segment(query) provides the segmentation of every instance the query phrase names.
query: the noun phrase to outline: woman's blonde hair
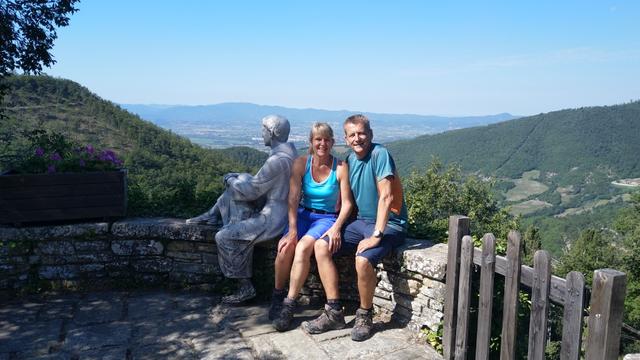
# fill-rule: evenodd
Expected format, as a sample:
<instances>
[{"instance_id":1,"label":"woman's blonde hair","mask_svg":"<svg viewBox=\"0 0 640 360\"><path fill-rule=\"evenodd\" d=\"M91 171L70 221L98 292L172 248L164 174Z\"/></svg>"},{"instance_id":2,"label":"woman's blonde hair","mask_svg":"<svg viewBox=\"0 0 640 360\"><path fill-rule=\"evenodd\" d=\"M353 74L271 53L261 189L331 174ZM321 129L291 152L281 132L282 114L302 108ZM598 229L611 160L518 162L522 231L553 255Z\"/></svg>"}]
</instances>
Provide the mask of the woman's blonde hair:
<instances>
[{"instance_id":1,"label":"woman's blonde hair","mask_svg":"<svg viewBox=\"0 0 640 360\"><path fill-rule=\"evenodd\" d=\"M331 139L332 142L335 143L334 134L332 129L330 125L326 123L322 122L315 122L312 126L309 136L309 148L308 152L312 155L314 154L313 143L313 138L316 136L320 136L324 138Z\"/></svg>"}]
</instances>

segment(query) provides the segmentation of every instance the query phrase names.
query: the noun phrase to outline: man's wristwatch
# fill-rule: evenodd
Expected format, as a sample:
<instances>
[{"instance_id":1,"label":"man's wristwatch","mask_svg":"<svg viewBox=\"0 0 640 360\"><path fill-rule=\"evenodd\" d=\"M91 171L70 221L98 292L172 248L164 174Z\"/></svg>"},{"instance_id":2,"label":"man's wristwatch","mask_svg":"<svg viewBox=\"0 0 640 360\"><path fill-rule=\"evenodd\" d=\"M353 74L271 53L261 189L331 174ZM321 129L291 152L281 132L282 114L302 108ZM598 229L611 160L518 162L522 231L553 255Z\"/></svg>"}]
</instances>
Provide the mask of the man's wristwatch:
<instances>
[{"instance_id":1,"label":"man's wristwatch","mask_svg":"<svg viewBox=\"0 0 640 360\"><path fill-rule=\"evenodd\" d=\"M383 236L383 232L379 230L377 230L377 229L373 232L372 237L377 238L382 238Z\"/></svg>"}]
</instances>

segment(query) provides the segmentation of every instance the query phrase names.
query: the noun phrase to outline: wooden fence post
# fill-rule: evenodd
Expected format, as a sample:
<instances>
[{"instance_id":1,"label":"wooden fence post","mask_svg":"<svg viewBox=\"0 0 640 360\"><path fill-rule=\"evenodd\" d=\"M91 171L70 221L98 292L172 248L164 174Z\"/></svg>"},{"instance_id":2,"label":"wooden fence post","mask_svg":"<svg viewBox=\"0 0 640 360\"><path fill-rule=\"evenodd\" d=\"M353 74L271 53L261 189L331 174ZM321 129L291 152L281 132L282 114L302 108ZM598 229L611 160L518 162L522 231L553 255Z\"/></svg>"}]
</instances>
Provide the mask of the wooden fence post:
<instances>
[{"instance_id":1,"label":"wooden fence post","mask_svg":"<svg viewBox=\"0 0 640 360\"><path fill-rule=\"evenodd\" d=\"M454 349L455 343L455 333L457 321L456 311L457 309L458 295L459 259L461 243L463 236L469 235L470 227L470 218L458 215L454 215L449 218L448 253L446 275L446 289L444 309L443 348L444 358L448 360L453 359L455 353Z\"/></svg>"},{"instance_id":2,"label":"wooden fence post","mask_svg":"<svg viewBox=\"0 0 640 360\"><path fill-rule=\"evenodd\" d=\"M561 360L579 360L580 358L582 328L583 322L584 296L584 287L585 283L584 276L579 272L573 271L566 275L566 296L564 304L563 321L563 330L561 348Z\"/></svg>"},{"instance_id":3,"label":"wooden fence post","mask_svg":"<svg viewBox=\"0 0 640 360\"><path fill-rule=\"evenodd\" d=\"M467 235L462 238L460 261L459 287L458 296L458 305L455 344L455 360L464 360L467 358L468 342L468 335L470 311L471 287L474 245L471 236Z\"/></svg>"},{"instance_id":4,"label":"wooden fence post","mask_svg":"<svg viewBox=\"0 0 640 360\"><path fill-rule=\"evenodd\" d=\"M480 286L479 290L478 321L476 343L476 349L475 360L488 360L490 352L489 349L491 332L493 301L493 294L496 256L495 251L495 238L493 234L485 234L483 239Z\"/></svg>"},{"instance_id":5,"label":"wooden fence post","mask_svg":"<svg viewBox=\"0 0 640 360\"><path fill-rule=\"evenodd\" d=\"M518 303L518 294L520 282L521 266L521 236L519 232L515 231L510 231L508 235L507 258L507 268L505 274L505 282L501 344L501 352L500 356L501 360L510 360L515 359L517 325Z\"/></svg>"},{"instance_id":6,"label":"wooden fence post","mask_svg":"<svg viewBox=\"0 0 640 360\"><path fill-rule=\"evenodd\" d=\"M528 359L533 360L545 360L545 351L548 319L551 270L551 258L548 252L543 250L537 250L534 256L534 275L531 300L532 304L529 327Z\"/></svg>"},{"instance_id":7,"label":"wooden fence post","mask_svg":"<svg viewBox=\"0 0 640 360\"><path fill-rule=\"evenodd\" d=\"M610 269L601 269L594 272L590 306L590 313L588 323L588 334L586 350L586 360L605 360L618 358L622 322L624 305L624 300L626 293L626 274L616 270Z\"/></svg>"}]
</instances>

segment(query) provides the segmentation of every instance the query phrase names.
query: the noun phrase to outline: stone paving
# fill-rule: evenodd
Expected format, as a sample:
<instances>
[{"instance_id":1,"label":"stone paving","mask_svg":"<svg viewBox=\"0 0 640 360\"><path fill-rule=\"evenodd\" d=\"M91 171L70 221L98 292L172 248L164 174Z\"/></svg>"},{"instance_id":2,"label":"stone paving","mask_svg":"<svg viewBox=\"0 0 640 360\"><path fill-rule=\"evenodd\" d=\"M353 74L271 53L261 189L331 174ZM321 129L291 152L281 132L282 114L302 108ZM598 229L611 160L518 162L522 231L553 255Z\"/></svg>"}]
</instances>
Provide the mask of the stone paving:
<instances>
[{"instance_id":1,"label":"stone paving","mask_svg":"<svg viewBox=\"0 0 640 360\"><path fill-rule=\"evenodd\" d=\"M389 322L376 322L376 334L368 341L357 343L350 340L350 328L313 336L305 334L299 328L283 333L275 332L267 318L267 304L253 304L236 307L230 307L219 303L220 298L206 293L157 291L151 292L134 291L130 292L96 292L85 294L52 295L24 298L18 301L0 304L0 360L15 359L270 359L442 359L435 351L414 338L412 333ZM304 309L293 319L296 325L317 315L319 310ZM346 319L353 325L353 315Z\"/></svg>"}]
</instances>

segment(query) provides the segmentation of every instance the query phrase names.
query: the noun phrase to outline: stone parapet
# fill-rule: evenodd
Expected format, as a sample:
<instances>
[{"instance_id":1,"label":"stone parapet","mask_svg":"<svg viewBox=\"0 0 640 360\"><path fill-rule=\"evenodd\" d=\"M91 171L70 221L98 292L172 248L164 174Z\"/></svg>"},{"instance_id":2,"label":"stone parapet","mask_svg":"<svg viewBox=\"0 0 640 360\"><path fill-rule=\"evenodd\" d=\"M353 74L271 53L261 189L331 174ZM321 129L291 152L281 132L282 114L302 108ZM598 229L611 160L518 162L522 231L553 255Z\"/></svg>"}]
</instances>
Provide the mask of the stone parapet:
<instances>
[{"instance_id":1,"label":"stone parapet","mask_svg":"<svg viewBox=\"0 0 640 360\"><path fill-rule=\"evenodd\" d=\"M444 279L446 273L447 251L447 244L434 244L430 241L417 239L408 239L403 245L399 247L377 267L378 284L374 296L374 306L377 312L392 316L396 320L417 331L425 327L436 331L444 315L445 284ZM336 259L336 263L340 276L340 292L342 299L353 303L357 306L359 300L356 277L354 258L350 257L341 257ZM323 288L317 275L316 264L312 259L310 275L302 291L301 302L306 303L316 303L324 301Z\"/></svg>"},{"instance_id":2,"label":"stone parapet","mask_svg":"<svg viewBox=\"0 0 640 360\"><path fill-rule=\"evenodd\" d=\"M22 228L0 227L0 292L6 296L47 288L62 289L153 287L216 289L227 288L219 267L214 237L217 228L209 226L188 225L181 219L127 219L110 224L106 223L79 224ZM377 268L379 282L375 293L374 304L378 312L390 314L396 319L415 329L426 327L436 330L443 316L447 249L446 244L434 244L426 240L408 239L406 243L385 259ZM267 297L273 285L274 270L273 266L277 243L275 239L256 247L254 255L254 281L260 293ZM353 257L340 257L335 260L340 273L340 291L342 299L357 305L359 298ZM324 294L315 263L312 258L309 278L302 290L301 303L324 303Z\"/></svg>"},{"instance_id":3,"label":"stone parapet","mask_svg":"<svg viewBox=\"0 0 640 360\"><path fill-rule=\"evenodd\" d=\"M0 226L0 291L6 296L12 296L21 292L37 291L44 288L64 289L140 287L158 286L175 288L192 287L211 289L220 284L222 277L218 263L214 237L216 229L210 226L186 225L182 219L128 219L110 224L106 223L92 223L18 228Z\"/></svg>"},{"instance_id":4,"label":"stone parapet","mask_svg":"<svg viewBox=\"0 0 640 360\"><path fill-rule=\"evenodd\" d=\"M428 240L408 239L405 244L396 249L394 254L377 266L379 282L374 297L374 305L379 312L387 313L416 331L424 327L436 331L444 315L443 310L444 306L445 288L444 277L446 272L447 250L446 244L434 244Z\"/></svg>"}]
</instances>

